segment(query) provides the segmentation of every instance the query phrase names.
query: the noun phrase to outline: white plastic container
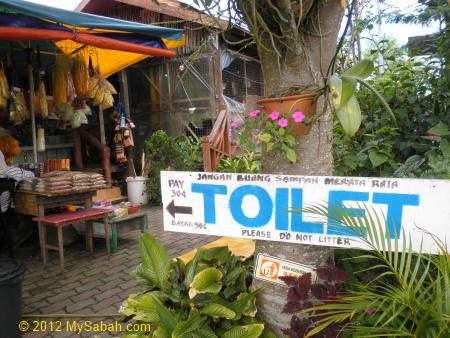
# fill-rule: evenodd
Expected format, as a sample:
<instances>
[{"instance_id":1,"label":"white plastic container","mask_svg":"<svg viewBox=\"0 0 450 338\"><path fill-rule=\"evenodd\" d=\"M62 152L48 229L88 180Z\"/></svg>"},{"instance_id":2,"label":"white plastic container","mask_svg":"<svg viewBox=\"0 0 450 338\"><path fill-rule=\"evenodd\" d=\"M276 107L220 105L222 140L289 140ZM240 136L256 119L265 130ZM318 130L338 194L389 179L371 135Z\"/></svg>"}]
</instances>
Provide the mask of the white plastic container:
<instances>
[{"instance_id":1,"label":"white plastic container","mask_svg":"<svg viewBox=\"0 0 450 338\"><path fill-rule=\"evenodd\" d=\"M146 189L146 183L148 180L148 178L140 176L134 177L127 177L126 180L127 184L127 188L128 200L132 203L143 205L148 203L148 197Z\"/></svg>"}]
</instances>

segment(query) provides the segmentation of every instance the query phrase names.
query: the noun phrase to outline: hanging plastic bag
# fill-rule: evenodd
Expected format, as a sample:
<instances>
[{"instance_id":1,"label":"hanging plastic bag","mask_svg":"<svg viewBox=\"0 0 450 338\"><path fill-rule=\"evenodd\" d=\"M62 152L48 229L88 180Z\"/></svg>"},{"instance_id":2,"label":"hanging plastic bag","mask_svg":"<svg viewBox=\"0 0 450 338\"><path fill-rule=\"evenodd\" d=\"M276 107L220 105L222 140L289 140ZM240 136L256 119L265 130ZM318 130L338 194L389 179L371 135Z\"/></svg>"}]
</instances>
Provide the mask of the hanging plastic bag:
<instances>
[{"instance_id":1,"label":"hanging plastic bag","mask_svg":"<svg viewBox=\"0 0 450 338\"><path fill-rule=\"evenodd\" d=\"M37 151L42 152L43 152L46 150L45 139L45 133L44 128L39 127L37 131Z\"/></svg>"},{"instance_id":2,"label":"hanging plastic bag","mask_svg":"<svg viewBox=\"0 0 450 338\"><path fill-rule=\"evenodd\" d=\"M86 116L85 113L79 110L76 110L72 116L71 125L72 128L74 129L78 128L83 124L88 124L88 121Z\"/></svg>"}]
</instances>

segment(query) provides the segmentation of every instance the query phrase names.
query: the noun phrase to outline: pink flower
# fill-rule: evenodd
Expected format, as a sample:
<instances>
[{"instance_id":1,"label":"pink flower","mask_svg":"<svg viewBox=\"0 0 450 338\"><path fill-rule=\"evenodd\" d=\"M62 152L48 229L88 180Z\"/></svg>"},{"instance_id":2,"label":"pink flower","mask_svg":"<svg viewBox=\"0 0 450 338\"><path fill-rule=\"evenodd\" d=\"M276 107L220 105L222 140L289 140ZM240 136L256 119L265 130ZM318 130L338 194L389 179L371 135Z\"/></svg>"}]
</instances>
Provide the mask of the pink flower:
<instances>
[{"instance_id":1,"label":"pink flower","mask_svg":"<svg viewBox=\"0 0 450 338\"><path fill-rule=\"evenodd\" d=\"M260 114L260 110L255 110L250 112L249 111L248 116L253 118L258 116Z\"/></svg>"},{"instance_id":2,"label":"pink flower","mask_svg":"<svg viewBox=\"0 0 450 338\"><path fill-rule=\"evenodd\" d=\"M305 119L305 115L301 112L297 111L299 112L294 112L292 115L293 120L297 123L300 123Z\"/></svg>"},{"instance_id":3,"label":"pink flower","mask_svg":"<svg viewBox=\"0 0 450 338\"><path fill-rule=\"evenodd\" d=\"M242 124L242 121L236 120L232 120L230 124L230 127L234 128Z\"/></svg>"},{"instance_id":4,"label":"pink flower","mask_svg":"<svg viewBox=\"0 0 450 338\"><path fill-rule=\"evenodd\" d=\"M369 309L366 311L367 315L372 315L376 312L374 310L370 309Z\"/></svg>"},{"instance_id":5,"label":"pink flower","mask_svg":"<svg viewBox=\"0 0 450 338\"><path fill-rule=\"evenodd\" d=\"M276 111L273 111L269 116L269 118L273 121L277 120L280 116L280 112Z\"/></svg>"},{"instance_id":6,"label":"pink flower","mask_svg":"<svg viewBox=\"0 0 450 338\"><path fill-rule=\"evenodd\" d=\"M288 120L284 118L282 118L278 121L278 125L282 128L283 128L287 127L288 123Z\"/></svg>"}]
</instances>

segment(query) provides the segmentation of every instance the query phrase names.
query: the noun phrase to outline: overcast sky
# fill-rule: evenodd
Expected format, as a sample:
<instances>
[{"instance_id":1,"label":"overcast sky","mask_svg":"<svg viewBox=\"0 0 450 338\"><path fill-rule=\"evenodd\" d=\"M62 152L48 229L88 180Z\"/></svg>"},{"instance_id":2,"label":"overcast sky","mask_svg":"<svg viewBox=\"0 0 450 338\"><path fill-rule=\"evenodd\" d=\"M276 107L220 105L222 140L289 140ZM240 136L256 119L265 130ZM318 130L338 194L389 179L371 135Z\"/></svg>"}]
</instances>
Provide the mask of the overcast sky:
<instances>
[{"instance_id":1,"label":"overcast sky","mask_svg":"<svg viewBox=\"0 0 450 338\"><path fill-rule=\"evenodd\" d=\"M425 27L414 25L399 25L383 24L383 32L391 35L397 38L398 41L402 44L406 43L409 36L423 35L431 33L437 29L434 27ZM27 0L34 2L44 4L49 6L58 7L71 10L75 8L81 0ZM406 11L412 11L417 4L417 0L388 0L387 2L396 6ZM192 3L192 0L182 1L188 3Z\"/></svg>"}]
</instances>

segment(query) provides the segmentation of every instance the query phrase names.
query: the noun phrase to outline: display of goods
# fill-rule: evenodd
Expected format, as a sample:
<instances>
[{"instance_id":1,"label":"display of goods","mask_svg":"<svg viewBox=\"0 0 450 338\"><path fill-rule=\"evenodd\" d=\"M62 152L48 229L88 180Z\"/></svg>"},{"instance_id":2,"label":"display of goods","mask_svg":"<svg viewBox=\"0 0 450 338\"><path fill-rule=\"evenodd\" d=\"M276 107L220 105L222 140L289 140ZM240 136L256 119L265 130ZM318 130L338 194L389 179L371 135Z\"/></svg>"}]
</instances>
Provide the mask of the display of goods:
<instances>
[{"instance_id":1,"label":"display of goods","mask_svg":"<svg viewBox=\"0 0 450 338\"><path fill-rule=\"evenodd\" d=\"M100 106L104 109L111 108L114 104L114 99L112 95L117 94L117 92L112 84L105 78L100 74L98 69L93 76L89 80L88 96L93 99L93 104L99 106Z\"/></svg>"},{"instance_id":2,"label":"display of goods","mask_svg":"<svg viewBox=\"0 0 450 338\"><path fill-rule=\"evenodd\" d=\"M86 97L88 93L89 83L89 75L88 68L82 57L78 55L73 61L72 73L75 90L77 96L82 97Z\"/></svg>"},{"instance_id":3,"label":"display of goods","mask_svg":"<svg viewBox=\"0 0 450 338\"><path fill-rule=\"evenodd\" d=\"M19 125L21 124L30 118L30 113L27 107L25 99L23 92L19 92L11 95L10 114L10 119L14 124L15 125Z\"/></svg>"},{"instance_id":4,"label":"display of goods","mask_svg":"<svg viewBox=\"0 0 450 338\"><path fill-rule=\"evenodd\" d=\"M9 87L7 79L3 69L0 69L0 108L7 108L7 100L9 96Z\"/></svg>"},{"instance_id":5,"label":"display of goods","mask_svg":"<svg viewBox=\"0 0 450 338\"><path fill-rule=\"evenodd\" d=\"M58 54L56 57L55 68L53 74L53 95L54 105L58 105L62 104L71 103L76 96L75 89L73 82L71 70L72 68L72 59L64 54Z\"/></svg>"},{"instance_id":6,"label":"display of goods","mask_svg":"<svg viewBox=\"0 0 450 338\"><path fill-rule=\"evenodd\" d=\"M48 105L46 91L45 84L43 80L41 79L39 83L38 93L39 101L41 116L43 118L47 118L48 116Z\"/></svg>"},{"instance_id":7,"label":"display of goods","mask_svg":"<svg viewBox=\"0 0 450 338\"><path fill-rule=\"evenodd\" d=\"M66 72L64 66L57 62L54 69L53 74L53 101L54 105L67 104L67 89Z\"/></svg>"}]
</instances>

